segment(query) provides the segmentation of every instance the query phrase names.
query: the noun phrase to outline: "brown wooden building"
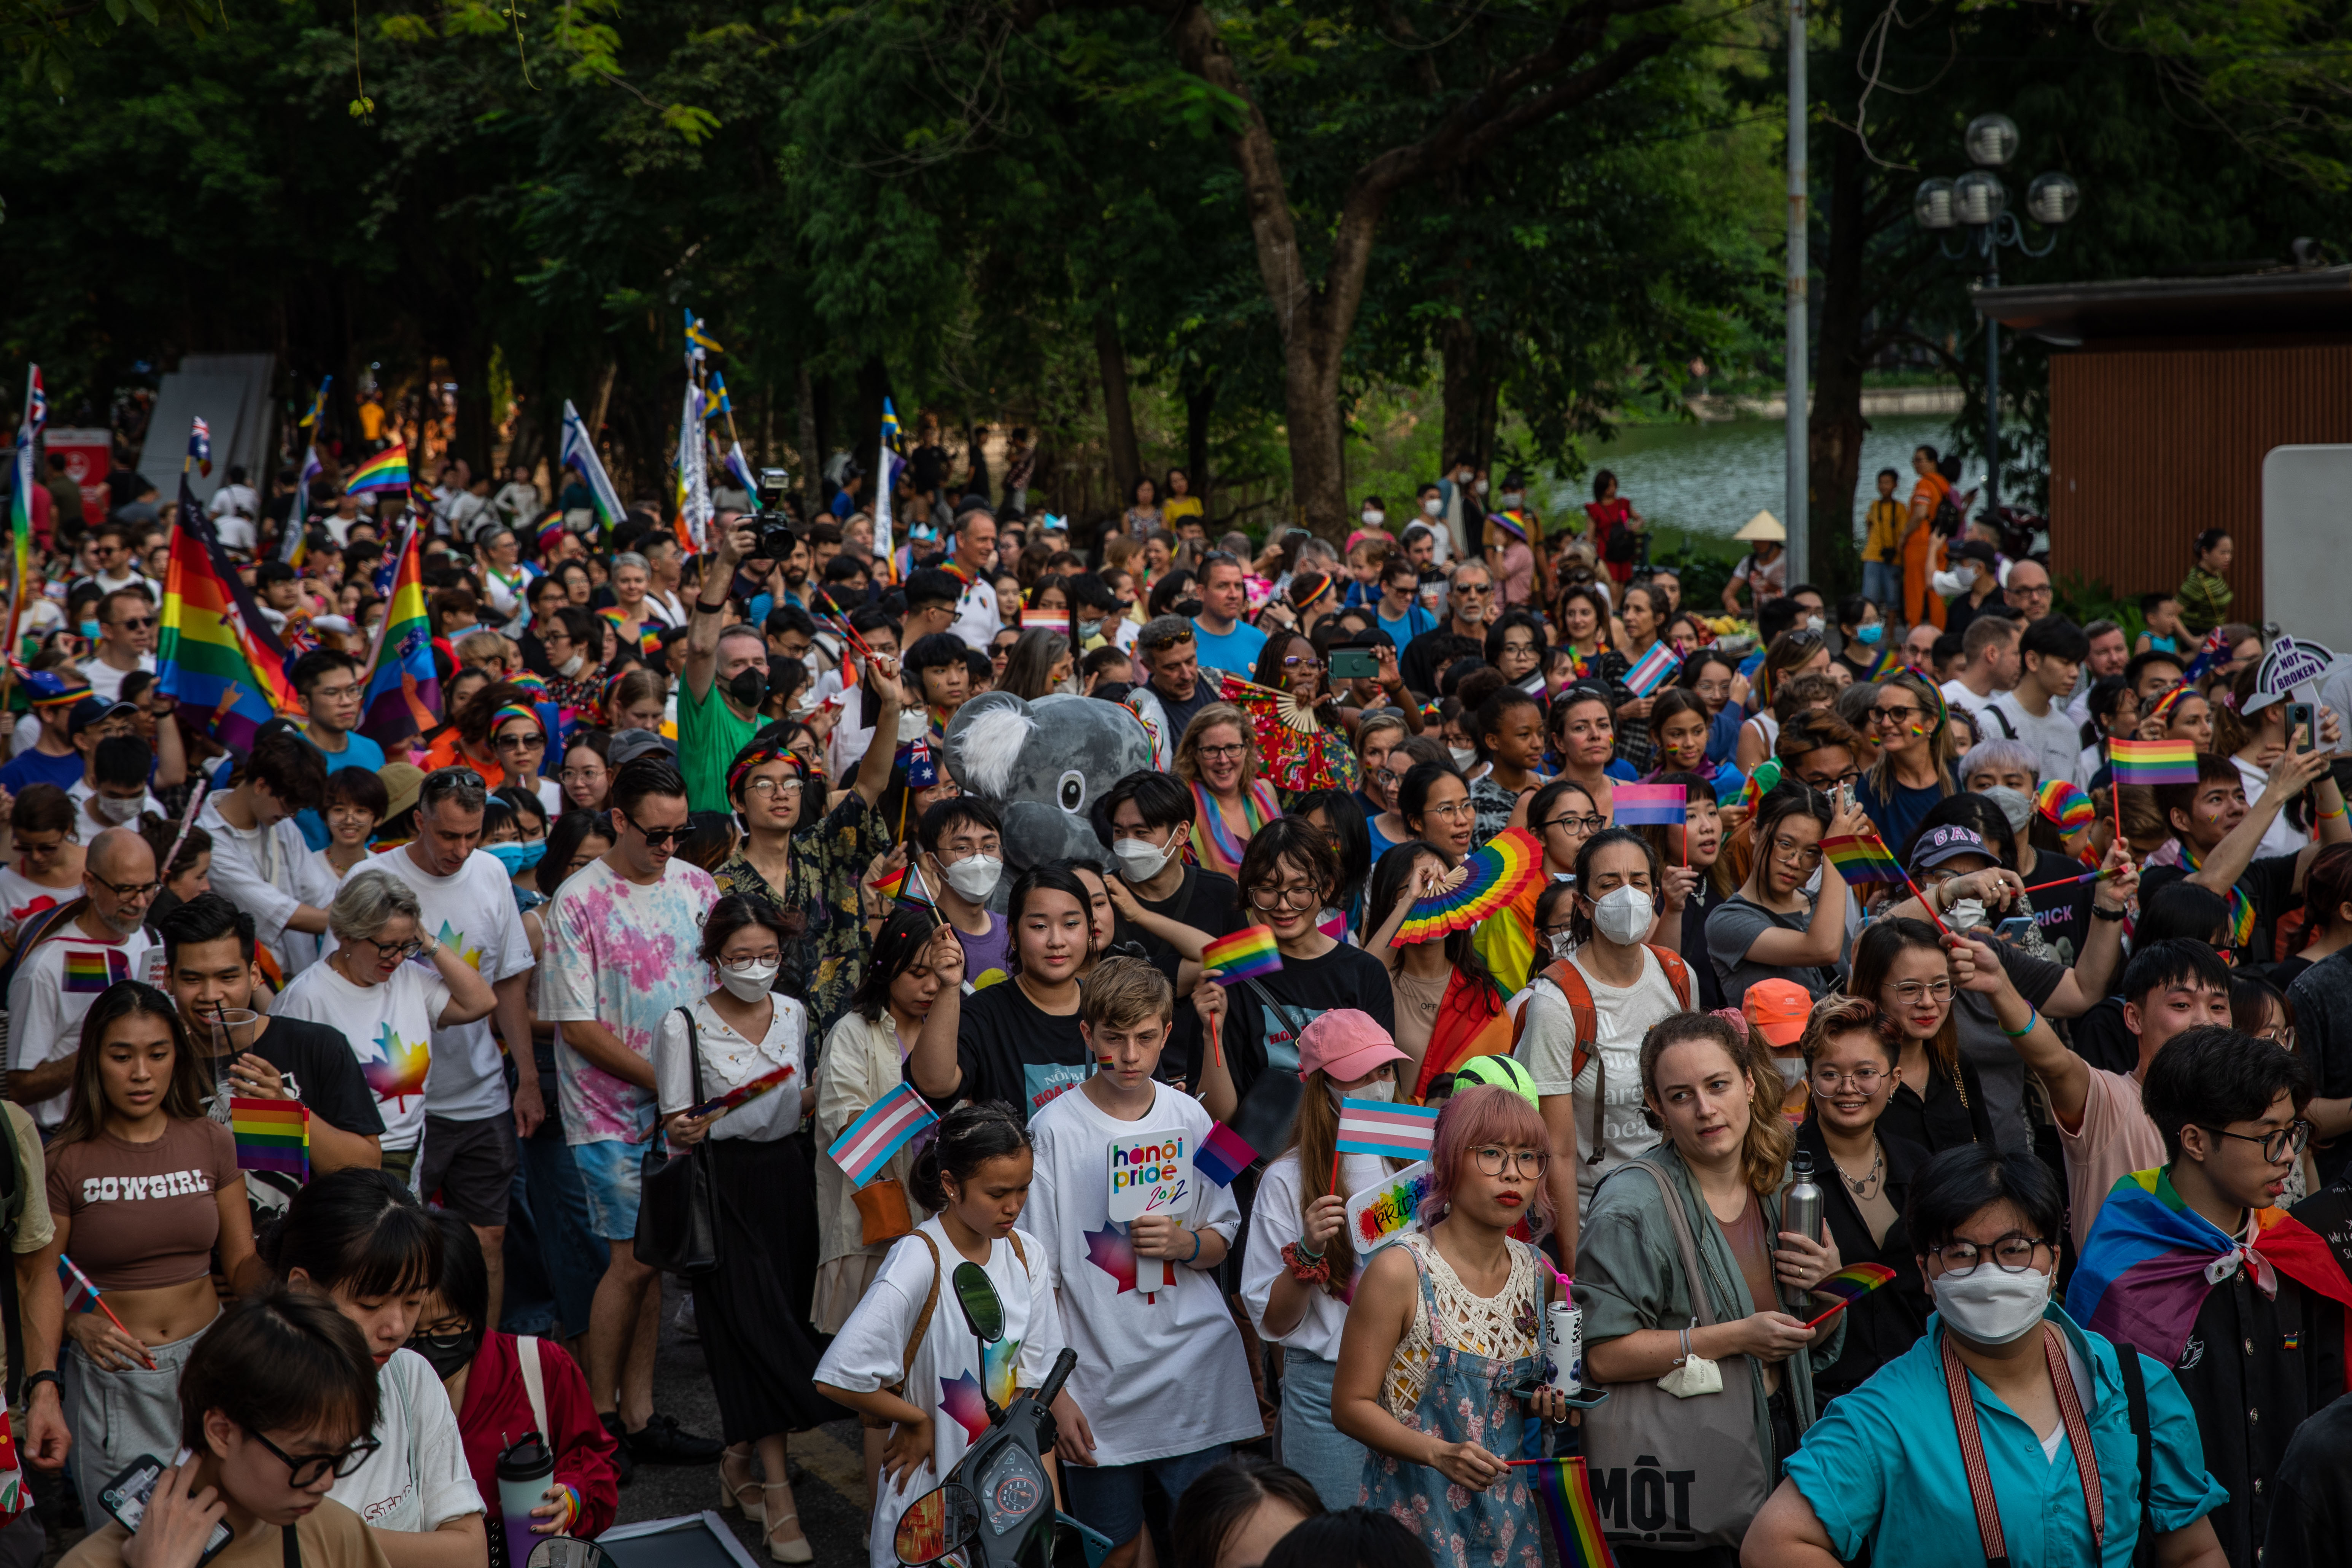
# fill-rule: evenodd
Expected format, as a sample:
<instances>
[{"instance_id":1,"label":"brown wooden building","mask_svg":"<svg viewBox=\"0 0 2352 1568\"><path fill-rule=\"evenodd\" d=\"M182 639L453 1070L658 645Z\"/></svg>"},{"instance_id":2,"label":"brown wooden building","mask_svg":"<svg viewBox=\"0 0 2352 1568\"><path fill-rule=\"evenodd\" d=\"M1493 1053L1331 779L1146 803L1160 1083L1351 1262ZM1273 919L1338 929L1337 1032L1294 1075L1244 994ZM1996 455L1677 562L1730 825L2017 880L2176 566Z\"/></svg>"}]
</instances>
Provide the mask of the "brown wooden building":
<instances>
[{"instance_id":1,"label":"brown wooden building","mask_svg":"<svg viewBox=\"0 0 2352 1568\"><path fill-rule=\"evenodd\" d=\"M2050 373L2049 514L2053 575L2079 574L2126 595L2177 586L2193 563L2191 541L2205 527L2227 527L2238 544L2230 576L2237 618L2260 622L2263 598L2262 471L2264 455L2282 445L2352 443L2352 267L2275 268L2231 276L2130 280L1979 289L1973 299L1979 313L2055 344Z\"/></svg>"}]
</instances>

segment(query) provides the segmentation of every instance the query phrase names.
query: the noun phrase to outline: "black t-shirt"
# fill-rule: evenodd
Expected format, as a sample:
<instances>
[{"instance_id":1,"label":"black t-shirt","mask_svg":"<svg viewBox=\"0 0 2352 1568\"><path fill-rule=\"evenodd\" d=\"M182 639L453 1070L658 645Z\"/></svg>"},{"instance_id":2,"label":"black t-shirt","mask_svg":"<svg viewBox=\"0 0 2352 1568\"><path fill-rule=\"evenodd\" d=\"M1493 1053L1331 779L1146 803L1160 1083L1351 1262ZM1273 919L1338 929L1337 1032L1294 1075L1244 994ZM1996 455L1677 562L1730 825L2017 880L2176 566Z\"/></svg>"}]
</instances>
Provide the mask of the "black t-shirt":
<instances>
[{"instance_id":1,"label":"black t-shirt","mask_svg":"<svg viewBox=\"0 0 2352 1568\"><path fill-rule=\"evenodd\" d=\"M1091 1066L1076 1012L1066 1016L1046 1014L1032 1002L1015 981L1007 979L961 999L958 1035L958 1062L962 1078L956 1094L931 1103L941 1110L957 1100L994 1100L1011 1106L1024 1123L1049 1100L1083 1082Z\"/></svg>"},{"instance_id":2,"label":"black t-shirt","mask_svg":"<svg viewBox=\"0 0 2352 1568\"><path fill-rule=\"evenodd\" d=\"M2088 879L2068 887L2050 889L2030 895L2035 925L2040 935L2063 963L2072 964L2080 957L2087 942L2093 919L2091 911L2100 883ZM2063 874L2069 859L2045 852L2040 855L2034 871L2024 879L2029 883L2051 880Z\"/></svg>"},{"instance_id":3,"label":"black t-shirt","mask_svg":"<svg viewBox=\"0 0 2352 1568\"><path fill-rule=\"evenodd\" d=\"M2112 996L2103 999L2068 1025L2071 1047L2093 1068L2128 1076L2136 1072L2139 1064L2138 1037L2131 1032L2125 1022L2123 997Z\"/></svg>"},{"instance_id":4,"label":"black t-shirt","mask_svg":"<svg viewBox=\"0 0 2352 1568\"><path fill-rule=\"evenodd\" d=\"M2260 1559L2264 1568L2352 1568L2352 1394L2337 1398L2297 1427L2276 1472L2266 1533Z\"/></svg>"},{"instance_id":5,"label":"black t-shirt","mask_svg":"<svg viewBox=\"0 0 2352 1568\"><path fill-rule=\"evenodd\" d=\"M250 1050L281 1073L288 1088L318 1119L341 1131L358 1136L380 1137L385 1130L374 1098L367 1086L352 1047L342 1032L313 1021L272 1016ZM286 1173L247 1172L247 1197L257 1221L282 1213L302 1184ZM227 1096L215 1096L215 1121L226 1118ZM226 1064L208 1060L208 1069Z\"/></svg>"},{"instance_id":6,"label":"black t-shirt","mask_svg":"<svg viewBox=\"0 0 2352 1568\"><path fill-rule=\"evenodd\" d=\"M1341 943L1321 957L1308 961L1284 956L1282 970L1254 982L1279 1005L1271 1008L1250 982L1229 987L1227 1026L1223 1034L1224 1055L1238 1093L1243 1095L1271 1065L1297 1076L1297 1050L1294 1029L1302 1029L1326 1011L1349 1007L1367 1014L1385 1031L1394 1034L1394 1005L1389 975L1380 961L1365 951Z\"/></svg>"},{"instance_id":7,"label":"black t-shirt","mask_svg":"<svg viewBox=\"0 0 2352 1568\"><path fill-rule=\"evenodd\" d=\"M1145 910L1220 938L1240 929L1237 886L1231 878L1188 865L1178 889L1168 900L1157 901L1138 898ZM1177 995L1174 1029L1163 1057L1159 1078L1197 1087L1202 1064L1199 1057L1202 1034L1199 1015L1184 995ZM1119 918L1115 922L1113 942L1136 942L1174 986L1181 960L1172 946Z\"/></svg>"},{"instance_id":8,"label":"black t-shirt","mask_svg":"<svg viewBox=\"0 0 2352 1568\"><path fill-rule=\"evenodd\" d=\"M2252 906L2253 921L2250 942L2233 950L2237 963L2252 965L2268 965L2275 950L2274 934L2279 918L2302 904L2302 896L2293 889L2299 857L2291 855L2254 858L2234 884ZM2138 893L2143 907L2164 887L2189 877L2190 873L2178 866L2154 867L2142 873Z\"/></svg>"},{"instance_id":9,"label":"black t-shirt","mask_svg":"<svg viewBox=\"0 0 2352 1568\"><path fill-rule=\"evenodd\" d=\"M1878 1130L1883 1139L1904 1139L1936 1152L1973 1142L1992 1145L1995 1141L1984 1088L1975 1065L1960 1056L1951 1068L1937 1068L1931 1052L1928 1082L1924 1096L1908 1081L1896 1085L1879 1121Z\"/></svg>"}]
</instances>

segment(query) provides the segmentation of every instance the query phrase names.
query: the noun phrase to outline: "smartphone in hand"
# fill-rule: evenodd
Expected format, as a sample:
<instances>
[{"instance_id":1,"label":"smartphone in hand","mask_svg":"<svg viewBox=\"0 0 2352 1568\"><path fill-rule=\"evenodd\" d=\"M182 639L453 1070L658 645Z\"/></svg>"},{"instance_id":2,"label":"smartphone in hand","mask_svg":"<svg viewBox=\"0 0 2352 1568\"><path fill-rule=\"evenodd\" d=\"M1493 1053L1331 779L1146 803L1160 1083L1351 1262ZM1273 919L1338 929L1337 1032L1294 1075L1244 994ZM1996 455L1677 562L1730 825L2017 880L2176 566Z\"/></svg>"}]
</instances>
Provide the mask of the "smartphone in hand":
<instances>
[{"instance_id":1,"label":"smartphone in hand","mask_svg":"<svg viewBox=\"0 0 2352 1568\"><path fill-rule=\"evenodd\" d=\"M2304 702L2291 702L2286 705L2284 724L2287 751L2291 753L2302 753L2316 748L2315 710L2314 704Z\"/></svg>"}]
</instances>

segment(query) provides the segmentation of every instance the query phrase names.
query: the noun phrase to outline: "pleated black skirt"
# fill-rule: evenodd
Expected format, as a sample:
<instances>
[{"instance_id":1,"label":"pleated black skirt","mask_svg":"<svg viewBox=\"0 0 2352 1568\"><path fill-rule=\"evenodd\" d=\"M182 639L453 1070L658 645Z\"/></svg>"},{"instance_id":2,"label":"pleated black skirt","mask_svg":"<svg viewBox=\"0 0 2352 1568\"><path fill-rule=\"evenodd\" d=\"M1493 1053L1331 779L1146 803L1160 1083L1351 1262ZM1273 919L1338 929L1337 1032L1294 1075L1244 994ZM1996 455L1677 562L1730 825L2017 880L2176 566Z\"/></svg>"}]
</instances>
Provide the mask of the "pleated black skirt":
<instances>
[{"instance_id":1,"label":"pleated black skirt","mask_svg":"<svg viewBox=\"0 0 2352 1568\"><path fill-rule=\"evenodd\" d=\"M691 1280L698 1326L727 1442L735 1445L842 1418L849 1413L814 1393L814 1377L821 1354L807 1323L819 1252L813 1166L794 1138L765 1142L732 1139L710 1141L719 1265Z\"/></svg>"}]
</instances>

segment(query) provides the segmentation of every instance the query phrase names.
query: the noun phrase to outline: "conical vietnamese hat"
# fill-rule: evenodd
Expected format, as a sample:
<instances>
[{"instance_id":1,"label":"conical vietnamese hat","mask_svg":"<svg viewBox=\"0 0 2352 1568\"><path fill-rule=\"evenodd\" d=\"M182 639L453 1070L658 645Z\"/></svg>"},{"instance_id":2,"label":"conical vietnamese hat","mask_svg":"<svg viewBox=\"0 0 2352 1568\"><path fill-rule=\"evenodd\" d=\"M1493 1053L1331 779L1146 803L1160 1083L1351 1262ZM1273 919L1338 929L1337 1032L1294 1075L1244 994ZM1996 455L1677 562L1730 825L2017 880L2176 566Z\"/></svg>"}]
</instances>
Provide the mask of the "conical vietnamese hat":
<instances>
[{"instance_id":1,"label":"conical vietnamese hat","mask_svg":"<svg viewBox=\"0 0 2352 1568\"><path fill-rule=\"evenodd\" d=\"M1784 525L1768 510L1760 510L1732 536L1737 540L1751 542L1786 542L1788 535Z\"/></svg>"}]
</instances>

